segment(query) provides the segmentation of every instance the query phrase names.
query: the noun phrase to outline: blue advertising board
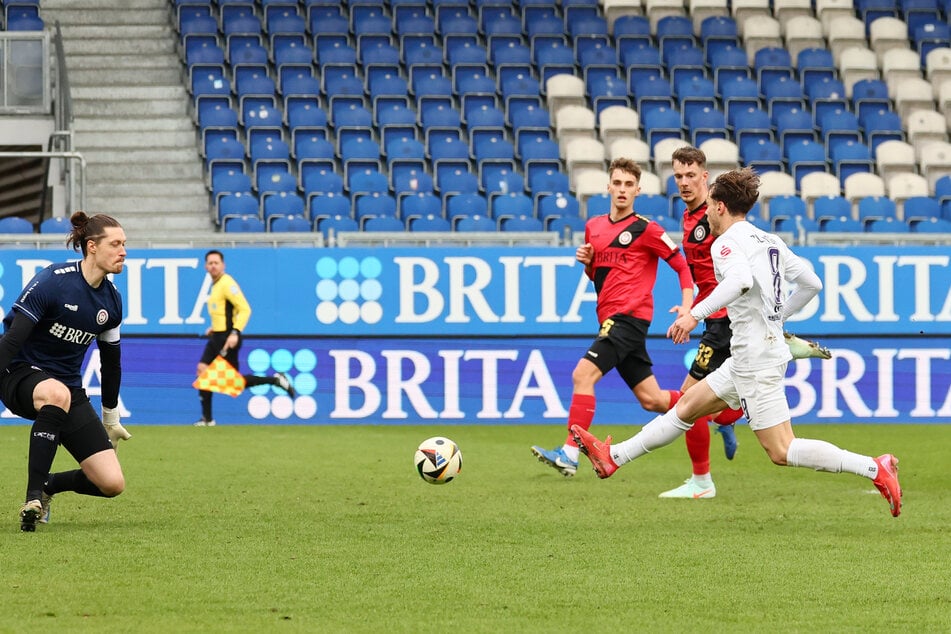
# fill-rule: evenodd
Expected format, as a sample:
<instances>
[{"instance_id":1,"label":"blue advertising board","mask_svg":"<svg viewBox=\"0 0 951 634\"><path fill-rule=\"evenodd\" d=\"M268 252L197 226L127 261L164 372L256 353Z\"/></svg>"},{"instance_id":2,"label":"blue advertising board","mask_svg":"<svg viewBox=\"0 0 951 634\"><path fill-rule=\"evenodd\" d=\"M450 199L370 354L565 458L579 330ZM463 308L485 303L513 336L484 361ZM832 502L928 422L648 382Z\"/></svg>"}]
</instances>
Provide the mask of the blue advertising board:
<instances>
[{"instance_id":1,"label":"blue advertising board","mask_svg":"<svg viewBox=\"0 0 951 634\"><path fill-rule=\"evenodd\" d=\"M224 249L227 269L238 281L254 310L248 333L272 336L465 336L590 336L596 329L594 290L570 248L443 248L329 249L284 247ZM951 335L951 250L938 247L875 247L804 247L796 250L814 266L825 285L820 295L789 322L791 329L811 335ZM132 246L124 272L114 279L125 300L124 335L190 335L202 333L208 324L204 306L210 284L203 267L203 249L136 251ZM0 304L5 310L36 271L49 263L77 257L71 251L0 251ZM651 332L662 335L669 324L668 309L681 301L675 274L661 264L655 291L655 317Z\"/></svg>"},{"instance_id":2,"label":"blue advertising board","mask_svg":"<svg viewBox=\"0 0 951 634\"><path fill-rule=\"evenodd\" d=\"M316 248L224 248L227 270L237 279L254 309L241 358L244 370L262 375L284 370L291 376L300 395L295 401L270 386L251 388L237 398L215 397L215 417L225 424L564 423L571 398L571 371L597 331L594 290L570 248L465 248L314 249ZM824 290L787 325L794 332L821 340L836 351L832 361L804 360L790 364L786 391L798 422L951 422L951 350L948 345L951 330L951 252L941 247L876 247L807 247L796 249L824 279ZM132 250L123 273L113 278L124 298L122 409L130 424L188 424L200 416L197 395L191 386L208 323L205 305L210 286L200 249ZM661 387L680 387L692 348L673 344L663 336L671 320L667 312L680 298L674 273L661 264L655 291L655 316L648 345ZM35 272L50 263L76 258L72 251L0 250L0 307L5 312ZM612 373L599 384L596 421L644 424L651 416L640 409L627 387ZM84 376L92 397L98 396L98 351L92 347ZM20 422L8 412L2 412L0 423Z\"/></svg>"},{"instance_id":3,"label":"blue advertising board","mask_svg":"<svg viewBox=\"0 0 951 634\"><path fill-rule=\"evenodd\" d=\"M293 400L273 386L254 387L235 397L214 396L215 419L221 424L526 424L564 425L571 397L571 371L590 343L591 338L388 338L264 339L251 337L240 352L242 371L260 374L287 372L300 396ZM834 351L833 360L804 359L790 363L786 383L792 414L796 423L951 423L951 354L943 337L829 338L822 341ZM204 343L201 338L133 338L123 340L123 382L120 407L129 425L190 424L200 417L198 394L191 386ZM598 384L596 422L644 424L653 416L642 410L627 387L613 371ZM695 349L658 336L648 342L659 384L665 388L679 389ZM92 346L83 378L92 399L99 403L98 351ZM23 422L5 411L0 421L11 425Z\"/></svg>"}]
</instances>

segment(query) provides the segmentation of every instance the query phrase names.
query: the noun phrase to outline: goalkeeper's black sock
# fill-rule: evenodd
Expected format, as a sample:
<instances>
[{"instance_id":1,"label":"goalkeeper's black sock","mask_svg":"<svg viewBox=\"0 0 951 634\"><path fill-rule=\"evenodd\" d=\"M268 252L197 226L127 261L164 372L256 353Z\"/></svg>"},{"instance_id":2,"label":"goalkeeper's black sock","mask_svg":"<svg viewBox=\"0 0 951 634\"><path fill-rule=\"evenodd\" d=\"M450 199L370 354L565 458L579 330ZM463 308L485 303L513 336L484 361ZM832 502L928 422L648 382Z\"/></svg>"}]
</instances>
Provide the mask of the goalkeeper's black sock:
<instances>
[{"instance_id":1,"label":"goalkeeper's black sock","mask_svg":"<svg viewBox=\"0 0 951 634\"><path fill-rule=\"evenodd\" d=\"M49 476L59 443L59 431L66 422L68 415L62 408L52 405L45 405L40 409L31 429L28 458L28 481L26 495L26 501L39 499L45 483Z\"/></svg>"},{"instance_id":2,"label":"goalkeeper's black sock","mask_svg":"<svg viewBox=\"0 0 951 634\"><path fill-rule=\"evenodd\" d=\"M108 497L101 491L89 480L81 469L74 470L50 474L44 491L51 496L64 491L73 491L79 494L101 497Z\"/></svg>"}]
</instances>

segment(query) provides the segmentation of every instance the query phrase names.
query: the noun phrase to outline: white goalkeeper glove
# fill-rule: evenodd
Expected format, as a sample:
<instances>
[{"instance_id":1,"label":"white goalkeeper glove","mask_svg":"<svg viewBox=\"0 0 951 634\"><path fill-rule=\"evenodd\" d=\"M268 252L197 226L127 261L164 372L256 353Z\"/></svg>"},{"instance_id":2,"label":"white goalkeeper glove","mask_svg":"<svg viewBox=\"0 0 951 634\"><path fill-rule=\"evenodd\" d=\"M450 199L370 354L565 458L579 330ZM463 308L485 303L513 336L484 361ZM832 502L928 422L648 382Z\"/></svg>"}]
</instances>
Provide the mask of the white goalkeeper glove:
<instances>
[{"instance_id":1,"label":"white goalkeeper glove","mask_svg":"<svg viewBox=\"0 0 951 634\"><path fill-rule=\"evenodd\" d=\"M118 408L109 408L102 406L102 423L113 446L117 450L119 440L127 440L131 438L131 434L121 425Z\"/></svg>"}]
</instances>

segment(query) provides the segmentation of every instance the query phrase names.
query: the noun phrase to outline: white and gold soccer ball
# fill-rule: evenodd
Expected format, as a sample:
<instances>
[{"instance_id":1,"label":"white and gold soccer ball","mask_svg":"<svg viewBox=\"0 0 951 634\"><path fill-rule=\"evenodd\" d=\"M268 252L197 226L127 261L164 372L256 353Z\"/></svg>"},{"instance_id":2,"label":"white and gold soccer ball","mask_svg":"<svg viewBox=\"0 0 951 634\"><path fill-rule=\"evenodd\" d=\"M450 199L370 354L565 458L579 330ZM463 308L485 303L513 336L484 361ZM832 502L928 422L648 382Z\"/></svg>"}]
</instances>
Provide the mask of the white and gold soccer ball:
<instances>
[{"instance_id":1,"label":"white and gold soccer ball","mask_svg":"<svg viewBox=\"0 0 951 634\"><path fill-rule=\"evenodd\" d=\"M460 473L462 466L462 455L457 443L447 438L439 436L427 439L420 444L415 453L414 461L418 473L423 480L432 484L443 484L451 481Z\"/></svg>"}]
</instances>

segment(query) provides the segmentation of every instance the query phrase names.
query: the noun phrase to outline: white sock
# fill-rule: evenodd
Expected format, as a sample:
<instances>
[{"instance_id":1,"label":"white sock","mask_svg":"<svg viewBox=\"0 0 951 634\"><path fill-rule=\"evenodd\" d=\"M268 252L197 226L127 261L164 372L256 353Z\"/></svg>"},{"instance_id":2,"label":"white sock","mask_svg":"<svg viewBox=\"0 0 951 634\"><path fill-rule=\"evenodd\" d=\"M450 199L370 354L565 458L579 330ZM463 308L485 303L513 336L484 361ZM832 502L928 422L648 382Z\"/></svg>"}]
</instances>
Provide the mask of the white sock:
<instances>
[{"instance_id":1,"label":"white sock","mask_svg":"<svg viewBox=\"0 0 951 634\"><path fill-rule=\"evenodd\" d=\"M579 448L576 446L570 446L566 444L562 446L562 450L569 459L577 462L579 458Z\"/></svg>"},{"instance_id":2,"label":"white sock","mask_svg":"<svg viewBox=\"0 0 951 634\"><path fill-rule=\"evenodd\" d=\"M877 476L878 468L873 458L849 452L825 441L810 439L795 438L790 444L787 452L786 461L791 466L812 468L818 471L824 471L836 473L843 471L872 479Z\"/></svg>"},{"instance_id":3,"label":"white sock","mask_svg":"<svg viewBox=\"0 0 951 634\"><path fill-rule=\"evenodd\" d=\"M694 482L700 485L707 485L712 484L712 478L709 472L701 475L695 474L691 475Z\"/></svg>"},{"instance_id":4,"label":"white sock","mask_svg":"<svg viewBox=\"0 0 951 634\"><path fill-rule=\"evenodd\" d=\"M619 466L635 459L653 450L671 443L691 427L691 424L683 421L678 417L674 408L665 413L656 417L642 428L640 432L628 440L610 446L612 459Z\"/></svg>"}]
</instances>

